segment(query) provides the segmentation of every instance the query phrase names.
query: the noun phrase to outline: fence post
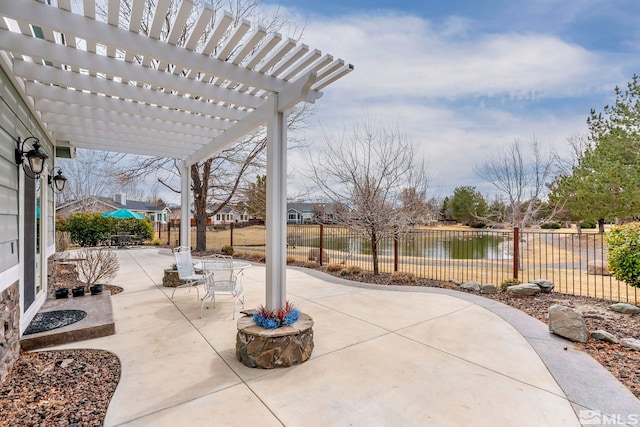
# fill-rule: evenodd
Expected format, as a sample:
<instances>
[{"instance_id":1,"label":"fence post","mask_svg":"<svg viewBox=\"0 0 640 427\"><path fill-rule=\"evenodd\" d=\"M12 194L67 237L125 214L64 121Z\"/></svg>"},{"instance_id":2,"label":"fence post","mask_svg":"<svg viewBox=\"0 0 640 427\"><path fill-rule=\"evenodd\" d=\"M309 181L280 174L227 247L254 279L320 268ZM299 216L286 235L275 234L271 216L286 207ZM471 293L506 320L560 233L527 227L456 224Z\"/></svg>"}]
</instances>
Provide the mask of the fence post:
<instances>
[{"instance_id":1,"label":"fence post","mask_svg":"<svg viewBox=\"0 0 640 427\"><path fill-rule=\"evenodd\" d=\"M167 245L170 246L171 246L171 224L169 221L167 228Z\"/></svg>"},{"instance_id":2,"label":"fence post","mask_svg":"<svg viewBox=\"0 0 640 427\"><path fill-rule=\"evenodd\" d=\"M513 279L518 279L519 265L519 227L514 227L513 231L514 235L513 239L514 241L513 256Z\"/></svg>"},{"instance_id":3,"label":"fence post","mask_svg":"<svg viewBox=\"0 0 640 427\"><path fill-rule=\"evenodd\" d=\"M234 244L233 239L234 229L234 227L235 229L233 221L230 225L230 245L233 249Z\"/></svg>"},{"instance_id":4,"label":"fence post","mask_svg":"<svg viewBox=\"0 0 640 427\"><path fill-rule=\"evenodd\" d=\"M323 224L321 224L323 223L319 224L320 228L319 233L319 253L318 257L319 265L322 266L323 264L323 250L324 252L323 245Z\"/></svg>"},{"instance_id":5,"label":"fence post","mask_svg":"<svg viewBox=\"0 0 640 427\"><path fill-rule=\"evenodd\" d=\"M397 228L398 227L394 228L393 243L394 267L394 270L392 271L397 272L398 270L398 259L399 255L398 244L398 237Z\"/></svg>"}]
</instances>

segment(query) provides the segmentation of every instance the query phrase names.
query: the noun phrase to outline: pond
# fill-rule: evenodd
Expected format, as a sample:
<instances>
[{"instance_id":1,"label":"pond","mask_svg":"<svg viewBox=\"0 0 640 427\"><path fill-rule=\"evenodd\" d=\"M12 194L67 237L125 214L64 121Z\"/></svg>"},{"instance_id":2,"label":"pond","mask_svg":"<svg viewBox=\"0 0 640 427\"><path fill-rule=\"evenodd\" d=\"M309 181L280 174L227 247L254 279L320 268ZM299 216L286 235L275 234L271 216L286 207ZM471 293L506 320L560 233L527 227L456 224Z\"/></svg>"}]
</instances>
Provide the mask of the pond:
<instances>
[{"instance_id":1,"label":"pond","mask_svg":"<svg viewBox=\"0 0 640 427\"><path fill-rule=\"evenodd\" d=\"M422 234L417 234L400 240L398 250L400 256L445 259L485 259L494 260L512 258L502 247L501 243L505 240L503 236L492 234L479 234L467 235L453 234L446 236L433 236ZM361 254L371 254L371 243L356 236L326 236L323 240L323 245L325 249ZM379 244L378 248L379 255L393 256L393 239L384 239ZM319 247L319 238L307 238L304 245L315 247Z\"/></svg>"}]
</instances>

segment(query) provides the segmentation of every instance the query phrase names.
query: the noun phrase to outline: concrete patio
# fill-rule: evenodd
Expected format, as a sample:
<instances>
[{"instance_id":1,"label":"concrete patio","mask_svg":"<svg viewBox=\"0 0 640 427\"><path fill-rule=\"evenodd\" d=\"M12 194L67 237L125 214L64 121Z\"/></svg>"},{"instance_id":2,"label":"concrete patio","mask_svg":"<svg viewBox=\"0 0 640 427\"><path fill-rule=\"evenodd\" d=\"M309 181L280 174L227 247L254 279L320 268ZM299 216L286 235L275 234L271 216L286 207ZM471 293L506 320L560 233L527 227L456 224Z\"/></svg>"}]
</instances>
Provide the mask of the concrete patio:
<instances>
[{"instance_id":1,"label":"concrete patio","mask_svg":"<svg viewBox=\"0 0 640 427\"><path fill-rule=\"evenodd\" d=\"M112 297L116 335L55 347L107 349L120 357L123 375L107 412L105 426L245 426L249 425L276 426L565 426L594 425L585 418L599 413L613 415L626 422L640 415L640 402L595 361L583 353L573 350L569 342L550 335L545 325L510 307L476 296L439 289L354 286L320 273L299 269L287 269L287 297L315 320L315 347L310 361L292 368L270 370L250 369L235 359L236 320L232 319L233 303L221 296L216 306L205 311L201 320L195 291L178 290L174 300L169 299L171 288L161 287L163 271L174 261L169 249L139 248L117 252L122 267L114 283L126 291ZM255 265L245 271L244 284L247 309L264 303L265 266Z\"/></svg>"}]
</instances>

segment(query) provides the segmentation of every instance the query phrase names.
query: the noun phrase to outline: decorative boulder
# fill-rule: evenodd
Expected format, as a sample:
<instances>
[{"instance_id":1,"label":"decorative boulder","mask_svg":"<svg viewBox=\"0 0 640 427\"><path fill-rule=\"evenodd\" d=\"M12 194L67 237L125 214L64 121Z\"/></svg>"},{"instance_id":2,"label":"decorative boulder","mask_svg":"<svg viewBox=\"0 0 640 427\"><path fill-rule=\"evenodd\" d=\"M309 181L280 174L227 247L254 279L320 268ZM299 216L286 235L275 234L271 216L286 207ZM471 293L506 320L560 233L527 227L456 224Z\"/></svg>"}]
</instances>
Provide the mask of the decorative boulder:
<instances>
[{"instance_id":1,"label":"decorative boulder","mask_svg":"<svg viewBox=\"0 0 640 427\"><path fill-rule=\"evenodd\" d=\"M640 307L631 304L623 303L617 303L609 306L609 308L613 311L624 314L636 314L640 313Z\"/></svg>"},{"instance_id":2,"label":"decorative boulder","mask_svg":"<svg viewBox=\"0 0 640 427\"><path fill-rule=\"evenodd\" d=\"M495 285L491 284L484 284L486 285L481 285L480 289L480 293L483 294L496 294L497 292L497 288Z\"/></svg>"},{"instance_id":3,"label":"decorative boulder","mask_svg":"<svg viewBox=\"0 0 640 427\"><path fill-rule=\"evenodd\" d=\"M554 286L553 282L543 279L537 279L530 282L538 286L543 293L551 293L554 288Z\"/></svg>"},{"instance_id":4,"label":"decorative boulder","mask_svg":"<svg viewBox=\"0 0 640 427\"><path fill-rule=\"evenodd\" d=\"M481 288L481 285L477 282L473 281L469 281L462 284L461 287L463 289L475 292L479 292Z\"/></svg>"},{"instance_id":5,"label":"decorative boulder","mask_svg":"<svg viewBox=\"0 0 640 427\"><path fill-rule=\"evenodd\" d=\"M608 264L600 260L591 260L587 262L587 274L605 276L612 276L608 269Z\"/></svg>"},{"instance_id":6,"label":"decorative boulder","mask_svg":"<svg viewBox=\"0 0 640 427\"><path fill-rule=\"evenodd\" d=\"M604 330L597 330L591 333L591 337L594 339L611 343L617 344L620 342L619 341L616 336Z\"/></svg>"},{"instance_id":7,"label":"decorative boulder","mask_svg":"<svg viewBox=\"0 0 640 427\"><path fill-rule=\"evenodd\" d=\"M576 310L569 307L558 305L552 305L549 309L549 328L550 332L568 339L574 341L586 343L589 335L586 323L581 313Z\"/></svg>"},{"instance_id":8,"label":"decorative boulder","mask_svg":"<svg viewBox=\"0 0 640 427\"><path fill-rule=\"evenodd\" d=\"M507 289L507 294L518 297L523 297L534 296L541 292L541 288L537 285L532 283L527 283L525 284L510 286Z\"/></svg>"},{"instance_id":9,"label":"decorative boulder","mask_svg":"<svg viewBox=\"0 0 640 427\"><path fill-rule=\"evenodd\" d=\"M623 346L635 351L640 351L640 341L639 339L631 338L624 338L620 340L620 341Z\"/></svg>"},{"instance_id":10,"label":"decorative boulder","mask_svg":"<svg viewBox=\"0 0 640 427\"><path fill-rule=\"evenodd\" d=\"M460 286L462 283L459 281L454 279L450 279L450 282L457 286Z\"/></svg>"}]
</instances>

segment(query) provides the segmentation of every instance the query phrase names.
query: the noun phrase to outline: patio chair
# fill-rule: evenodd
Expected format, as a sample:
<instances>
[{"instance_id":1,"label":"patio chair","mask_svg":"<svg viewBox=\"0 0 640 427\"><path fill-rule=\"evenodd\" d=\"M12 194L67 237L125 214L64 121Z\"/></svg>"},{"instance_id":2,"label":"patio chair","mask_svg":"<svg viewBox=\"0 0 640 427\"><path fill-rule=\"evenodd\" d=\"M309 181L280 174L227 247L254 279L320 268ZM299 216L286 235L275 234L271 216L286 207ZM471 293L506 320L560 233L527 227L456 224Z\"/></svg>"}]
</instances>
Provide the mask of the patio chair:
<instances>
[{"instance_id":1,"label":"patio chair","mask_svg":"<svg viewBox=\"0 0 640 427\"><path fill-rule=\"evenodd\" d=\"M233 319L235 319L235 311L239 301L244 309L244 296L241 278L243 274L243 269L234 269L233 258L229 256L219 255L214 255L203 260L203 265L210 263L218 264L218 268L213 271L207 271L205 284L206 288L206 293L202 300L200 315L202 319L203 310L204 306L208 299L213 302L213 306L215 309L215 293L230 293L234 297Z\"/></svg>"},{"instance_id":2,"label":"patio chair","mask_svg":"<svg viewBox=\"0 0 640 427\"><path fill-rule=\"evenodd\" d=\"M196 273L191 253L191 249L188 247L179 247L172 250L173 251L175 258L179 279L185 281L185 283L174 288L171 297L173 299L176 289L184 287L189 287L189 292L195 285L197 293L197 297L199 300L199 290L196 285L205 283L205 274Z\"/></svg>"}]
</instances>

